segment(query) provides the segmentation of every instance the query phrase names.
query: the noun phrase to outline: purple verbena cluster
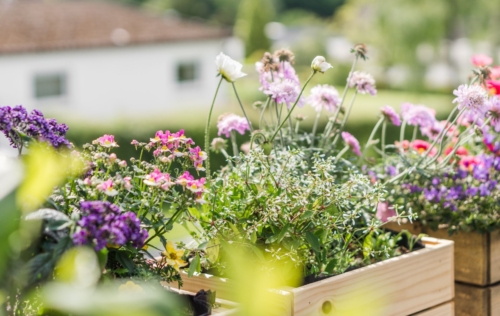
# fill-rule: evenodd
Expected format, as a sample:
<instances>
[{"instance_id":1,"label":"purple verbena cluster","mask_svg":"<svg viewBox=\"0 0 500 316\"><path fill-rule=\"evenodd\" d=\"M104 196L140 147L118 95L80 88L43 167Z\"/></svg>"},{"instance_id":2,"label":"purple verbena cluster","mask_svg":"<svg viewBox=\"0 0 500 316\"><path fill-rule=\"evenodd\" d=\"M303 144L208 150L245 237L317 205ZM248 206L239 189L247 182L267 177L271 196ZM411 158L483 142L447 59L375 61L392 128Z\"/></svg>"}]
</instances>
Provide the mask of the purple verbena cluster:
<instances>
[{"instance_id":1,"label":"purple verbena cluster","mask_svg":"<svg viewBox=\"0 0 500 316\"><path fill-rule=\"evenodd\" d=\"M58 148L63 146L70 147L70 143L65 137L68 127L64 124L58 124L55 119L46 119L39 110L34 110L29 114L23 106L18 105L12 108L9 106L0 107L0 129L10 141L11 145L15 148L19 148L23 139L20 138L20 133L41 141L49 142L53 147Z\"/></svg>"},{"instance_id":2,"label":"purple verbena cluster","mask_svg":"<svg viewBox=\"0 0 500 316\"><path fill-rule=\"evenodd\" d=\"M130 242L137 248L142 248L148 235L147 229L140 229L140 221L133 212L123 212L118 206L106 201L85 201L80 203L80 210L82 214L82 218L77 223L79 228L73 236L73 241L75 245L95 244L95 251L99 251L108 245L117 246L122 246Z\"/></svg>"},{"instance_id":3,"label":"purple verbena cluster","mask_svg":"<svg viewBox=\"0 0 500 316\"><path fill-rule=\"evenodd\" d=\"M473 199L477 202L482 198L489 196L492 192L499 189L498 173L500 170L500 157L491 155L480 155L474 158L474 163L470 164L465 167L463 165L451 174L445 173L440 177L435 177L423 185L418 187L412 186L409 193L421 193L427 202L431 203L441 203L442 207L452 211L456 211L464 201Z\"/></svg>"}]
</instances>

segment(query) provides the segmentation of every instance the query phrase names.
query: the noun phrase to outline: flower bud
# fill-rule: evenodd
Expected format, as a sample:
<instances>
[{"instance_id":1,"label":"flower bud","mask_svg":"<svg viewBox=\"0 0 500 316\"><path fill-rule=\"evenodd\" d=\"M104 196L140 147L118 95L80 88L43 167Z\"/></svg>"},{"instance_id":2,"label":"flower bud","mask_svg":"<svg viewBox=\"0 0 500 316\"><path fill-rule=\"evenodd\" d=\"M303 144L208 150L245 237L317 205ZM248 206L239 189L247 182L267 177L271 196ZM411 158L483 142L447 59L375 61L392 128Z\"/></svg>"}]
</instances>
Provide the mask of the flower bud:
<instances>
[{"instance_id":1,"label":"flower bud","mask_svg":"<svg viewBox=\"0 0 500 316\"><path fill-rule=\"evenodd\" d=\"M313 60L311 66L312 70L315 71L323 73L328 70L328 69L333 68L331 64L327 63L325 57L321 56L316 56Z\"/></svg>"},{"instance_id":2,"label":"flower bud","mask_svg":"<svg viewBox=\"0 0 500 316\"><path fill-rule=\"evenodd\" d=\"M109 156L109 161L110 163L114 163L116 161L117 157L115 153L111 153Z\"/></svg>"},{"instance_id":3,"label":"flower bud","mask_svg":"<svg viewBox=\"0 0 500 316\"><path fill-rule=\"evenodd\" d=\"M226 149L227 143L228 142L224 139L219 137L212 139L211 147L213 151L218 152L223 149Z\"/></svg>"},{"instance_id":4,"label":"flower bud","mask_svg":"<svg viewBox=\"0 0 500 316\"><path fill-rule=\"evenodd\" d=\"M300 122L305 120L307 117L301 114L297 114L299 115L296 115L295 119Z\"/></svg>"},{"instance_id":5,"label":"flower bud","mask_svg":"<svg viewBox=\"0 0 500 316\"><path fill-rule=\"evenodd\" d=\"M273 145L269 142L267 141L262 144L262 147L265 155L270 155L271 152L273 148Z\"/></svg>"},{"instance_id":6,"label":"flower bud","mask_svg":"<svg viewBox=\"0 0 500 316\"><path fill-rule=\"evenodd\" d=\"M164 163L168 163L170 161L168 157L162 156L160 159L161 162Z\"/></svg>"},{"instance_id":7,"label":"flower bud","mask_svg":"<svg viewBox=\"0 0 500 316\"><path fill-rule=\"evenodd\" d=\"M357 56L363 59L364 60L368 59L367 58L366 53L367 55L367 48L365 44L358 44L350 51L352 52Z\"/></svg>"},{"instance_id":8,"label":"flower bud","mask_svg":"<svg viewBox=\"0 0 500 316\"><path fill-rule=\"evenodd\" d=\"M119 167L123 168L127 166L127 162L124 160L122 160L118 163Z\"/></svg>"}]
</instances>

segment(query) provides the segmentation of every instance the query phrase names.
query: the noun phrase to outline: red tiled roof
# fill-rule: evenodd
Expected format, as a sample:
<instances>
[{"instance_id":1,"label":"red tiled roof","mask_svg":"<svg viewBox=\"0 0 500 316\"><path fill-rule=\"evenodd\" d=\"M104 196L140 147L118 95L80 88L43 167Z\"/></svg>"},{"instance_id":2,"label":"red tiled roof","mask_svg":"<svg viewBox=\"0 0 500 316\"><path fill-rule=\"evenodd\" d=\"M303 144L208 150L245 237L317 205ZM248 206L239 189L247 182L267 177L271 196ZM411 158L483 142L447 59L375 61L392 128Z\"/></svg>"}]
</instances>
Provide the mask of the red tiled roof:
<instances>
[{"instance_id":1,"label":"red tiled roof","mask_svg":"<svg viewBox=\"0 0 500 316\"><path fill-rule=\"evenodd\" d=\"M96 47L120 45L133 45L174 41L222 38L231 35L229 30L184 20L154 16L142 11L121 5L94 1L54 1L50 2L19 0L14 0L9 4L0 1L0 54Z\"/></svg>"}]
</instances>

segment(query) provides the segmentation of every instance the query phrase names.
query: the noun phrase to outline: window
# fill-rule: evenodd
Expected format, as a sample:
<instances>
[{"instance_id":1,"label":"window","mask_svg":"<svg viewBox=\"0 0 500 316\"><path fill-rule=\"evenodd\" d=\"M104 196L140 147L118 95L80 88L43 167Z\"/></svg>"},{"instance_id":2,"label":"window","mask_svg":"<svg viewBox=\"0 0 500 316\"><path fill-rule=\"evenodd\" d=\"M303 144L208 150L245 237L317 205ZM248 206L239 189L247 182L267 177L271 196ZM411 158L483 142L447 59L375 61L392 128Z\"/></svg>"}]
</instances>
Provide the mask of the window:
<instances>
[{"instance_id":1,"label":"window","mask_svg":"<svg viewBox=\"0 0 500 316\"><path fill-rule=\"evenodd\" d=\"M63 73L52 73L50 74L39 74L35 75L34 80L34 95L36 99L55 98L62 97L66 95L66 75Z\"/></svg>"},{"instance_id":2,"label":"window","mask_svg":"<svg viewBox=\"0 0 500 316\"><path fill-rule=\"evenodd\" d=\"M182 62L177 65L177 81L180 83L184 83L197 81L199 76L199 67L197 62Z\"/></svg>"}]
</instances>

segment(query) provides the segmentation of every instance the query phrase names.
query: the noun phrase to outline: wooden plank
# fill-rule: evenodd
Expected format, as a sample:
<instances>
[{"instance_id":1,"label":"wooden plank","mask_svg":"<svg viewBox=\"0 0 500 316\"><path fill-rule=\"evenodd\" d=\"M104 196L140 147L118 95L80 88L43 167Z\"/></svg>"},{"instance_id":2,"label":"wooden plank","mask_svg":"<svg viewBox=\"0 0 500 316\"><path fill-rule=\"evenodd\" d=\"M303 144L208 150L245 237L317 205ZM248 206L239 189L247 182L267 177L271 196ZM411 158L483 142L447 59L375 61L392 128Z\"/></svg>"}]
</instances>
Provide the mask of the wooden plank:
<instances>
[{"instance_id":1,"label":"wooden plank","mask_svg":"<svg viewBox=\"0 0 500 316\"><path fill-rule=\"evenodd\" d=\"M490 310L491 316L495 316L500 315L500 284L499 284L489 287L490 305Z\"/></svg>"},{"instance_id":2,"label":"wooden plank","mask_svg":"<svg viewBox=\"0 0 500 316\"><path fill-rule=\"evenodd\" d=\"M403 316L418 312L451 300L454 294L453 267L453 242L425 237L426 248L330 278L301 287L277 290L269 295L276 295L276 305L281 309L280 316L287 315L299 316L332 315L352 316L365 315ZM194 292L201 289L217 291L217 297L224 299L230 298L234 287L229 280L225 280L212 276L199 275L189 278L183 274L184 288Z\"/></svg>"},{"instance_id":3,"label":"wooden plank","mask_svg":"<svg viewBox=\"0 0 500 316\"><path fill-rule=\"evenodd\" d=\"M413 224L407 223L399 225L396 223L388 223L383 226L398 231L405 229L415 234L424 233L434 238L453 240L455 243L454 253L455 263L455 280L457 281L480 286L486 286L500 281L500 232L496 232L491 234L481 234L473 232L459 232L449 236L446 229L440 229L435 231L423 226L417 222Z\"/></svg>"},{"instance_id":4,"label":"wooden plank","mask_svg":"<svg viewBox=\"0 0 500 316\"><path fill-rule=\"evenodd\" d=\"M414 314L411 316L453 316L455 315L455 311L454 302L449 302L442 304L429 309L425 311Z\"/></svg>"},{"instance_id":5,"label":"wooden plank","mask_svg":"<svg viewBox=\"0 0 500 316\"><path fill-rule=\"evenodd\" d=\"M331 315L382 315L386 316L407 315L429 308L452 299L454 295L453 264L453 242L444 240L438 240L431 238L425 238L426 248L398 257L390 259L292 290L294 298L294 316L303 316L330 315L324 311L324 306L331 306Z\"/></svg>"},{"instance_id":6,"label":"wooden plank","mask_svg":"<svg viewBox=\"0 0 500 316\"><path fill-rule=\"evenodd\" d=\"M455 283L455 312L456 316L489 316L489 293L488 288L484 288L460 283Z\"/></svg>"},{"instance_id":7,"label":"wooden plank","mask_svg":"<svg viewBox=\"0 0 500 316\"><path fill-rule=\"evenodd\" d=\"M493 284L499 282L500 282L500 230L489 234L489 249L490 253L489 258L489 268L490 274L488 282L489 284Z\"/></svg>"}]
</instances>

